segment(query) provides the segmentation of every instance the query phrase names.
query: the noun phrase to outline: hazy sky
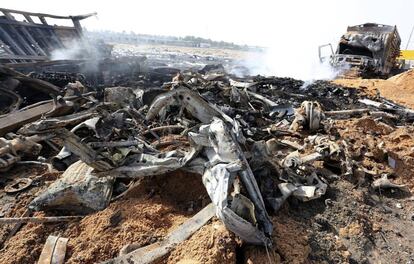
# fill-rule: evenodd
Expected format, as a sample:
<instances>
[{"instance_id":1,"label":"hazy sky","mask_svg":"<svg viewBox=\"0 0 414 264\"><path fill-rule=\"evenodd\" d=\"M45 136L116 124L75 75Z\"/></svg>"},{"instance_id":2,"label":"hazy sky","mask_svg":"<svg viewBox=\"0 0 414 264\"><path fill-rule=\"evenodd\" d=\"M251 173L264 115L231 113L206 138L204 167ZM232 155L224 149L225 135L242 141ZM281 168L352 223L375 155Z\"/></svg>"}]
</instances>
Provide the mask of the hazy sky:
<instances>
[{"instance_id":1,"label":"hazy sky","mask_svg":"<svg viewBox=\"0 0 414 264\"><path fill-rule=\"evenodd\" d=\"M89 0L14 0L3 2L0 6L6 8L64 15L75 15L98 11L98 17L84 20L81 24L89 29L107 29L117 31L132 31L139 33L182 36L193 35L219 40L232 41L237 43L267 46L272 48L272 62L277 65L276 60L287 61L293 58L298 64L302 60L308 61L308 57L317 58L317 45L337 42L341 34L345 32L347 26L369 22L397 25L402 39L402 47L405 48L411 29L414 24L413 14L414 4L413 0L307 0L300 1L296 0L275 1L255 0L210 0L205 1L187 0L151 0L137 1L117 0L111 1L103 0L99 1ZM410 45L414 50L414 40ZM279 67L278 72L283 71L283 67ZM312 67L309 63L308 68Z\"/></svg>"},{"instance_id":2,"label":"hazy sky","mask_svg":"<svg viewBox=\"0 0 414 264\"><path fill-rule=\"evenodd\" d=\"M368 22L374 22L386 24L397 25L402 36L404 44L407 40L413 23L414 0L340 0L301 0L272 1L258 0L212 0L208 1L184 0L151 0L137 1L117 0L113 1L73 0L60 1L56 0L14 0L3 2L0 6L6 8L66 15L82 14L97 11L98 17L85 20L81 23L89 29L104 29L134 31L138 33L144 33L168 35L196 35L214 39L261 45L273 45L275 41L304 40L308 38L317 39L321 44L338 39L340 34L346 30L346 26Z\"/></svg>"}]
</instances>

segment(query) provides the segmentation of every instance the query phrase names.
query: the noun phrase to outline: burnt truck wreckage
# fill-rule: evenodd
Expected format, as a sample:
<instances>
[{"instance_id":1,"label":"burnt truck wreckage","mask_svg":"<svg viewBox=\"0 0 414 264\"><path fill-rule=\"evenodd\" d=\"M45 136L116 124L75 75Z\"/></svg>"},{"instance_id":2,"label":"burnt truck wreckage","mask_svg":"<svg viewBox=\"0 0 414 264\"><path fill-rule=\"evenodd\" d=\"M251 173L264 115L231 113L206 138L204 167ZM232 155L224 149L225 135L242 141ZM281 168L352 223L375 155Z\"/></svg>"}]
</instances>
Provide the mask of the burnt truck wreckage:
<instances>
[{"instance_id":1,"label":"burnt truck wreckage","mask_svg":"<svg viewBox=\"0 0 414 264\"><path fill-rule=\"evenodd\" d=\"M2 132L0 151L0 169L4 172L16 166L43 165L53 170L65 171L62 176L38 194L28 205L28 212L43 211L71 212L82 215L105 209L114 197L122 197L114 188L117 183L182 170L200 175L212 203L181 226L162 241L144 248L127 245L118 256L107 263L148 263L168 253L176 245L189 237L215 214L225 225L245 242L269 247L278 242L271 239L273 228L269 216L280 209L283 203L291 196L304 202L319 198L325 194L331 182L363 171L371 173L351 156L349 143L341 139L332 127L332 120L366 115L370 118L384 119L389 124L402 124L414 121L414 112L384 99L363 97L355 90L320 81L303 88L303 82L294 79L256 76L240 78L226 73L220 65L210 66L201 69L183 70L175 76L169 71L145 66L122 69L131 75L118 76L117 86L106 85L89 86L96 80L80 75L42 75L41 64L31 69L32 75L43 79L31 77L4 66L0 67L1 95L14 97L14 88L27 89L51 97L20 109L19 98L1 103L2 119L15 120L15 124ZM374 188L404 188L383 177L373 182ZM28 119L16 118L28 109L34 109L45 104L43 111ZM30 186L31 181L11 182L11 192L19 192ZM15 221L71 221L65 216L50 218L25 218ZM53 146L52 155L37 160L43 146ZM47 65L48 70L63 67Z\"/></svg>"},{"instance_id":2,"label":"burnt truck wreckage","mask_svg":"<svg viewBox=\"0 0 414 264\"><path fill-rule=\"evenodd\" d=\"M336 52L330 56L330 64L339 68L351 68L357 71L360 75L389 76L390 73L398 68L397 59L400 54L400 48L401 40L396 26L392 26L373 23L367 23L354 26L349 26L346 33L342 35L337 47Z\"/></svg>"},{"instance_id":3,"label":"burnt truck wreckage","mask_svg":"<svg viewBox=\"0 0 414 264\"><path fill-rule=\"evenodd\" d=\"M53 51L68 49L75 44L84 46L82 53L88 53L88 43L85 42L80 21L89 17L96 15L96 13L74 16L59 16L50 14L36 13L0 8L0 63L17 63L43 61L49 60ZM110 47L104 46L100 47L97 45L103 52ZM61 23L72 24L71 26L65 25L57 25L54 23Z\"/></svg>"}]
</instances>

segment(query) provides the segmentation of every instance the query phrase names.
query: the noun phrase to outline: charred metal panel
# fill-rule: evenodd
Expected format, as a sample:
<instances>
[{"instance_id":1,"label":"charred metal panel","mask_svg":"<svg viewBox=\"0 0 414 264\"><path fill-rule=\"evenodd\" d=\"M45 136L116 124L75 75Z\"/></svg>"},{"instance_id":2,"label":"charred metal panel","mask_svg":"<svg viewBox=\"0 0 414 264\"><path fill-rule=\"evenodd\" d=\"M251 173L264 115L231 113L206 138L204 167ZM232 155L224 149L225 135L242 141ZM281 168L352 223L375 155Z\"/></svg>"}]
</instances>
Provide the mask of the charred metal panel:
<instances>
[{"instance_id":1,"label":"charred metal panel","mask_svg":"<svg viewBox=\"0 0 414 264\"><path fill-rule=\"evenodd\" d=\"M42 61L47 60L53 50L67 47L71 41L82 38L82 29L80 24L80 20L87 18L97 13L77 16L58 16L54 15L13 10L0 8L0 63L16 63ZM48 25L46 18L54 19L69 20L74 26ZM20 21L15 18L17 16L24 17L24 21Z\"/></svg>"},{"instance_id":2,"label":"charred metal panel","mask_svg":"<svg viewBox=\"0 0 414 264\"><path fill-rule=\"evenodd\" d=\"M398 32L396 26L391 26L372 23L362 24L348 27L347 31L340 39L336 52L332 57L331 63L334 65L347 65L361 69L363 71L372 72L381 75L388 75L395 65L397 56L399 57L401 40Z\"/></svg>"}]
</instances>

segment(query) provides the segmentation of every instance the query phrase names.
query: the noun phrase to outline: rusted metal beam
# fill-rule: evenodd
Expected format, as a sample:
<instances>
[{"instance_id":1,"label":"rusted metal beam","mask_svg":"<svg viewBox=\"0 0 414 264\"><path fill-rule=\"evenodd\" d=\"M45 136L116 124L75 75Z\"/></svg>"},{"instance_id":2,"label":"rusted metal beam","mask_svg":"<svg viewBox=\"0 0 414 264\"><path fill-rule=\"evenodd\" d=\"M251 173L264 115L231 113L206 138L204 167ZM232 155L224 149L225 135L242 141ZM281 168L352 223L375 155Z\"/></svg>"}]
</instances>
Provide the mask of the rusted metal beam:
<instances>
[{"instance_id":1,"label":"rusted metal beam","mask_svg":"<svg viewBox=\"0 0 414 264\"><path fill-rule=\"evenodd\" d=\"M50 55L51 47L51 43L48 37L42 28L30 27L25 27L28 32L32 32L32 36L38 41L38 43L41 47L47 54L48 55Z\"/></svg>"},{"instance_id":2,"label":"rusted metal beam","mask_svg":"<svg viewBox=\"0 0 414 264\"><path fill-rule=\"evenodd\" d=\"M54 102L49 101L35 107L20 111L9 114L4 117L0 118L0 136L4 136L7 133L13 131L26 124L32 121L39 119L43 115L49 113L54 107ZM66 106L58 106L51 115L57 115L66 114L71 111L72 107L64 105Z\"/></svg>"},{"instance_id":3,"label":"rusted metal beam","mask_svg":"<svg viewBox=\"0 0 414 264\"><path fill-rule=\"evenodd\" d=\"M48 24L44 16L39 16L39 18L42 23L42 24L47 25L48 25Z\"/></svg>"},{"instance_id":4,"label":"rusted metal beam","mask_svg":"<svg viewBox=\"0 0 414 264\"><path fill-rule=\"evenodd\" d=\"M21 48L6 31L5 29L4 29L6 25L12 26L10 28L13 26L29 27L38 28L37 32L41 36L49 41L53 41L56 46L53 48L64 48L64 46L60 39L56 35L55 30L64 30L73 31L75 35L79 33L73 27L57 26L44 25L24 23L19 21L4 20L0 20L0 33L6 32L2 34L7 34L3 39L10 43L12 47L16 47L17 52L22 55L27 53L21 49ZM19 44L22 37L17 33L16 33L19 38ZM52 47L49 42L48 48ZM47 32L48 36L44 33Z\"/></svg>"},{"instance_id":5,"label":"rusted metal beam","mask_svg":"<svg viewBox=\"0 0 414 264\"><path fill-rule=\"evenodd\" d=\"M15 54L16 53L20 55L26 55L26 52L22 49L20 47L9 34L7 31L5 31L1 26L0 29L0 37L2 37L7 43L9 47L11 47L12 51L13 49Z\"/></svg>"},{"instance_id":6,"label":"rusted metal beam","mask_svg":"<svg viewBox=\"0 0 414 264\"><path fill-rule=\"evenodd\" d=\"M37 28L32 28L36 34L36 36L33 36L27 27L27 25L23 26L20 27L20 28L30 34L30 36L36 41L33 43L38 43L43 46L46 47L47 47L47 42L46 42L42 33L42 31ZM36 24L30 15L24 14L23 15L27 21L28 22L31 24ZM41 50L44 52L42 48ZM45 56L48 54L44 54ZM25 32L24 34L26 34ZM32 41L31 39L30 41Z\"/></svg>"},{"instance_id":7,"label":"rusted metal beam","mask_svg":"<svg viewBox=\"0 0 414 264\"><path fill-rule=\"evenodd\" d=\"M11 20L15 20L15 19L9 12L3 11L3 13L6 17L6 18Z\"/></svg>"},{"instance_id":8,"label":"rusted metal beam","mask_svg":"<svg viewBox=\"0 0 414 264\"><path fill-rule=\"evenodd\" d=\"M42 49L38 43L33 37L30 33L26 28L26 27L21 26L23 27L19 27L19 29L26 37L30 42L35 47L37 52L41 54L39 55L47 56L47 53Z\"/></svg>"},{"instance_id":9,"label":"rusted metal beam","mask_svg":"<svg viewBox=\"0 0 414 264\"><path fill-rule=\"evenodd\" d=\"M78 19L73 19L72 21L74 25L76 31L78 35L78 37L82 37L82 28L80 23Z\"/></svg>"},{"instance_id":10,"label":"rusted metal beam","mask_svg":"<svg viewBox=\"0 0 414 264\"><path fill-rule=\"evenodd\" d=\"M26 39L24 39L19 31L13 26L7 26L3 27L4 30L9 32L18 42L15 44L17 44L21 47L22 47L26 50L26 54L29 53L31 55L38 55L37 53L30 44L31 43L28 43Z\"/></svg>"},{"instance_id":11,"label":"rusted metal beam","mask_svg":"<svg viewBox=\"0 0 414 264\"><path fill-rule=\"evenodd\" d=\"M31 53L33 55L38 55L36 51L31 47L30 43L29 42L28 44L24 38L20 36L20 34L13 26L9 26L8 30L6 26L4 28L5 32L6 31L10 30L13 34L12 35L19 39L19 43L15 43L18 45L19 44L23 45L27 52ZM4 16L5 15L7 19L12 21L16 21L16 20L9 12L3 11ZM31 41L30 39L29 41Z\"/></svg>"},{"instance_id":12,"label":"rusted metal beam","mask_svg":"<svg viewBox=\"0 0 414 264\"><path fill-rule=\"evenodd\" d=\"M49 58L46 56L41 56L25 55L21 55L7 54L5 55L0 55L0 60L24 60L39 61L46 60Z\"/></svg>"},{"instance_id":13,"label":"rusted metal beam","mask_svg":"<svg viewBox=\"0 0 414 264\"><path fill-rule=\"evenodd\" d=\"M8 53L13 53L12 50L7 46L9 45L6 45L0 38L0 45L3 49L4 50Z\"/></svg>"},{"instance_id":14,"label":"rusted metal beam","mask_svg":"<svg viewBox=\"0 0 414 264\"><path fill-rule=\"evenodd\" d=\"M97 14L96 12L83 15L73 16L62 16L50 14L40 13L29 12L16 10L10 9L0 8L0 11L3 13L13 13L25 15L30 16L46 17L58 19L70 19L75 18L79 20L81 20Z\"/></svg>"},{"instance_id":15,"label":"rusted metal beam","mask_svg":"<svg viewBox=\"0 0 414 264\"><path fill-rule=\"evenodd\" d=\"M56 30L58 29L47 29L48 32L50 37L56 44L55 50L57 48L66 48L62 41L61 40L56 34Z\"/></svg>"},{"instance_id":16,"label":"rusted metal beam","mask_svg":"<svg viewBox=\"0 0 414 264\"><path fill-rule=\"evenodd\" d=\"M24 14L23 15L28 22L31 23L35 23L31 17L29 16L31 15Z\"/></svg>"},{"instance_id":17,"label":"rusted metal beam","mask_svg":"<svg viewBox=\"0 0 414 264\"><path fill-rule=\"evenodd\" d=\"M18 31L17 33L14 27L15 26L20 26L15 24L16 23L21 24L19 29L25 30L26 33L30 36L31 36L29 32L25 29L28 25L27 23L21 22L16 20L9 12L10 11L3 11L3 14L10 20L6 22L8 23L10 27L9 28L13 33L19 40L19 43L23 45L27 51L33 55L38 55L36 51L31 48L30 44L27 44L25 40L20 35ZM62 42L56 37L54 36L55 32L47 28L53 28L53 30L60 28L59 26L49 26L45 29L48 30L51 34L51 36L53 40L56 44L57 45L62 48L63 46ZM47 23L44 17L40 18L43 24L47 25ZM43 49L38 46L38 47L42 54L40 54L46 56L48 55L44 53ZM33 44L38 43L32 38L28 40L33 42ZM69 27L70 30L74 30L76 31L77 30ZM25 15L31 19L32 23L33 21L30 17L30 16ZM47 44L46 43L45 47L51 46ZM36 25L36 22L32 24ZM38 32L42 30L37 30Z\"/></svg>"},{"instance_id":18,"label":"rusted metal beam","mask_svg":"<svg viewBox=\"0 0 414 264\"><path fill-rule=\"evenodd\" d=\"M4 24L20 26L31 27L39 28L54 29L60 29L71 30L75 30L74 27L64 26L54 26L47 24L46 20L45 19L46 24L39 24L25 23L20 21L14 20L7 20L5 19L1 20L0 18L0 24Z\"/></svg>"}]
</instances>

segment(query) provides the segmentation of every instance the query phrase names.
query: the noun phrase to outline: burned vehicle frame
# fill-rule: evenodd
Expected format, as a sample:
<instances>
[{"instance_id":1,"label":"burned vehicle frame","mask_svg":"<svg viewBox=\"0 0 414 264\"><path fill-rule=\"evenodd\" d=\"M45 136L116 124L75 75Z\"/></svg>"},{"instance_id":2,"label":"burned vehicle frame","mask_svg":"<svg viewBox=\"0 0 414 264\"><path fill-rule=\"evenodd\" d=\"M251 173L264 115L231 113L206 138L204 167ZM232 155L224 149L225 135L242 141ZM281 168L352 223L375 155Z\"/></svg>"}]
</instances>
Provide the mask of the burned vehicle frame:
<instances>
[{"instance_id":1,"label":"burned vehicle frame","mask_svg":"<svg viewBox=\"0 0 414 264\"><path fill-rule=\"evenodd\" d=\"M373 23L367 23L348 27L346 33L342 35L335 52L330 56L330 64L338 68L349 68L356 69L360 75L365 75L388 76L396 66L396 60L400 53L400 48L401 40L396 26L392 26Z\"/></svg>"},{"instance_id":2,"label":"burned vehicle frame","mask_svg":"<svg viewBox=\"0 0 414 264\"><path fill-rule=\"evenodd\" d=\"M80 21L97 14L96 13L74 16L59 16L50 14L36 13L0 8L0 62L5 63L16 63L42 61L48 60L53 50L69 48L73 40L80 40L83 36L82 29ZM53 25L47 22L48 19L58 20L66 22L69 21L74 26Z\"/></svg>"}]
</instances>

